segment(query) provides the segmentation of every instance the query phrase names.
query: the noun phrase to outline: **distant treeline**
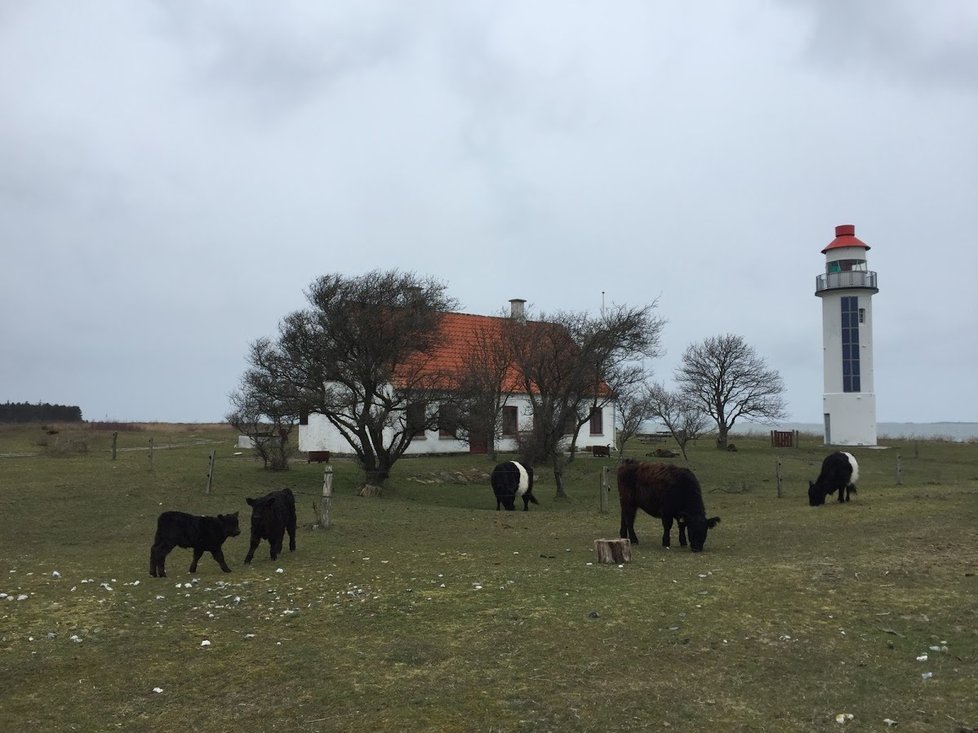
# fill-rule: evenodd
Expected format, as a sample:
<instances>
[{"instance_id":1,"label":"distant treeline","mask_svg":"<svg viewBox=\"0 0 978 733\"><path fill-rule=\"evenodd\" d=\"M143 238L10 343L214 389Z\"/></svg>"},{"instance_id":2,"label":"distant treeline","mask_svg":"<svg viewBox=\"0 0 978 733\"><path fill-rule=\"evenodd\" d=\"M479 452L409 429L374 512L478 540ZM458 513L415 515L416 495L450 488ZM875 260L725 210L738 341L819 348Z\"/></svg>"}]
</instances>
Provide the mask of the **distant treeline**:
<instances>
[{"instance_id":1,"label":"distant treeline","mask_svg":"<svg viewBox=\"0 0 978 733\"><path fill-rule=\"evenodd\" d=\"M35 404L6 402L0 405L0 423L58 422L82 422L82 412L79 406L54 405L47 403L39 403Z\"/></svg>"}]
</instances>

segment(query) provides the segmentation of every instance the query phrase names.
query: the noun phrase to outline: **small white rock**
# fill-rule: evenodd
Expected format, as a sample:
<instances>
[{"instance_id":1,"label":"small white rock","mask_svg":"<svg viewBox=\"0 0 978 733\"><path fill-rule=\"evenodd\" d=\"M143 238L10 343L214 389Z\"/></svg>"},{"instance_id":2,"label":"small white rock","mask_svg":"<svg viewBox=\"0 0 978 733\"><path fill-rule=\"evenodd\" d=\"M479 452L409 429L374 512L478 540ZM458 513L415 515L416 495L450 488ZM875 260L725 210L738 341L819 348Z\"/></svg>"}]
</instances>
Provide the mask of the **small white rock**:
<instances>
[{"instance_id":1,"label":"small white rock","mask_svg":"<svg viewBox=\"0 0 978 733\"><path fill-rule=\"evenodd\" d=\"M163 692L163 689L159 687L154 687L153 690L153 692L159 694Z\"/></svg>"},{"instance_id":2,"label":"small white rock","mask_svg":"<svg viewBox=\"0 0 978 733\"><path fill-rule=\"evenodd\" d=\"M897 725L897 721L887 718L883 720L883 723L889 727L892 727Z\"/></svg>"},{"instance_id":3,"label":"small white rock","mask_svg":"<svg viewBox=\"0 0 978 733\"><path fill-rule=\"evenodd\" d=\"M57 571L56 570L52 572L52 577L56 578L60 578L61 576L61 574Z\"/></svg>"},{"instance_id":4,"label":"small white rock","mask_svg":"<svg viewBox=\"0 0 978 733\"><path fill-rule=\"evenodd\" d=\"M203 640L200 646L203 647L209 647L212 643L208 640Z\"/></svg>"},{"instance_id":5,"label":"small white rock","mask_svg":"<svg viewBox=\"0 0 978 733\"><path fill-rule=\"evenodd\" d=\"M916 661L920 662L924 662L928 660L928 656L927 654L923 654L916 657Z\"/></svg>"},{"instance_id":6,"label":"small white rock","mask_svg":"<svg viewBox=\"0 0 978 733\"><path fill-rule=\"evenodd\" d=\"M282 568L278 568L276 571L276 573L280 574L284 573L284 569Z\"/></svg>"},{"instance_id":7,"label":"small white rock","mask_svg":"<svg viewBox=\"0 0 978 733\"><path fill-rule=\"evenodd\" d=\"M840 724L844 724L853 719L854 719L854 715L849 713L840 713L835 716L836 722Z\"/></svg>"}]
</instances>

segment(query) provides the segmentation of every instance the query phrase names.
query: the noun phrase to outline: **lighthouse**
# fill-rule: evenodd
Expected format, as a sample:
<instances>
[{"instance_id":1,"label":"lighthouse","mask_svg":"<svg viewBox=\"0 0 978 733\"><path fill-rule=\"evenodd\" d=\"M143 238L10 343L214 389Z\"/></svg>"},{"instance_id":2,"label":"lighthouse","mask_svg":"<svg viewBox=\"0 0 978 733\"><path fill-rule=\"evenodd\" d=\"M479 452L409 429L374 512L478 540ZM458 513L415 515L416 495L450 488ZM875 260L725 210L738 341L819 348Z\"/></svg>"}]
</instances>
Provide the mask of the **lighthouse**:
<instances>
[{"instance_id":1,"label":"lighthouse","mask_svg":"<svg viewBox=\"0 0 978 733\"><path fill-rule=\"evenodd\" d=\"M869 270L866 254L870 247L855 236L855 226L840 225L835 228L835 239L821 251L825 256L825 273L817 276L815 295L822 299L823 351L823 370L824 378L823 399L824 441L826 445L853 446L872 446L877 444L876 408L873 373L873 333L872 296L878 292L876 272Z\"/></svg>"}]
</instances>

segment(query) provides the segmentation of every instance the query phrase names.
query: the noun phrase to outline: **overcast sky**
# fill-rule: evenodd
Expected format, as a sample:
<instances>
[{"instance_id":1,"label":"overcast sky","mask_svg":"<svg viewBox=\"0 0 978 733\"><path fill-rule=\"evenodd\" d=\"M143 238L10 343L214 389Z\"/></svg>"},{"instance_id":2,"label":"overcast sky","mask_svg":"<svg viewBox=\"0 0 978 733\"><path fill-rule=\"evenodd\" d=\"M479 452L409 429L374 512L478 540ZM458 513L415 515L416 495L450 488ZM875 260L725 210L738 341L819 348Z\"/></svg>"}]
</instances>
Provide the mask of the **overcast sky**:
<instances>
[{"instance_id":1,"label":"overcast sky","mask_svg":"<svg viewBox=\"0 0 978 733\"><path fill-rule=\"evenodd\" d=\"M600 311L602 302L638 306L655 301L667 323L655 377L667 383L688 344L728 332L742 336L783 378L791 421L822 421L821 304L813 289L836 224L854 224L880 282L873 300L877 404L879 421L978 421L978 3L969 0L749 0L337 2L78 0L67 2L0 0L0 400L78 404L87 420L221 421L243 371L249 343L275 333L282 317L306 305L304 291L318 275L396 268L439 278L467 313L498 315L518 296L535 312Z\"/></svg>"}]
</instances>

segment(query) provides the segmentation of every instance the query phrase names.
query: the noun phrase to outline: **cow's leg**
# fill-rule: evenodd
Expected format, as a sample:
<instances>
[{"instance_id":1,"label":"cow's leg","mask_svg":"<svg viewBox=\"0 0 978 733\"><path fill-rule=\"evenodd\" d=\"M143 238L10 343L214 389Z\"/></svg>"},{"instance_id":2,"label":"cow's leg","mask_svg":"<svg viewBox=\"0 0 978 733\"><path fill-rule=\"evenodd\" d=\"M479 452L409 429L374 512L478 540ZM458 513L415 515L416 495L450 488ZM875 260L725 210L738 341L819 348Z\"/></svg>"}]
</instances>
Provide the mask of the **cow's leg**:
<instances>
[{"instance_id":1,"label":"cow's leg","mask_svg":"<svg viewBox=\"0 0 978 733\"><path fill-rule=\"evenodd\" d=\"M674 517L665 515L661 519L663 528L662 546L669 549L671 541L670 535Z\"/></svg>"},{"instance_id":2,"label":"cow's leg","mask_svg":"<svg viewBox=\"0 0 978 733\"><path fill-rule=\"evenodd\" d=\"M622 506L621 511L620 537L629 539L631 543L638 545L639 541L635 533L634 524L636 513L636 508L632 507Z\"/></svg>"},{"instance_id":3,"label":"cow's leg","mask_svg":"<svg viewBox=\"0 0 978 733\"><path fill-rule=\"evenodd\" d=\"M250 540L249 550L244 560L244 564L250 564L254 556L254 554L260 543L260 538L253 535Z\"/></svg>"},{"instance_id":4,"label":"cow's leg","mask_svg":"<svg viewBox=\"0 0 978 733\"><path fill-rule=\"evenodd\" d=\"M151 574L155 577L166 577L165 566L165 560L167 555L173 548L173 546L165 543L160 543L154 545L151 551Z\"/></svg>"},{"instance_id":5,"label":"cow's leg","mask_svg":"<svg viewBox=\"0 0 978 733\"><path fill-rule=\"evenodd\" d=\"M270 550L270 558L274 561L281 552L283 543L284 531L282 534L269 538Z\"/></svg>"},{"instance_id":6,"label":"cow's leg","mask_svg":"<svg viewBox=\"0 0 978 733\"><path fill-rule=\"evenodd\" d=\"M680 518L676 520L677 522L679 537L679 542L681 547L686 547L687 545L686 523L684 519Z\"/></svg>"},{"instance_id":7,"label":"cow's leg","mask_svg":"<svg viewBox=\"0 0 978 733\"><path fill-rule=\"evenodd\" d=\"M846 500L845 494L846 490L846 487L839 487L838 492L838 497L837 501L840 503L844 503Z\"/></svg>"},{"instance_id":8,"label":"cow's leg","mask_svg":"<svg viewBox=\"0 0 978 733\"><path fill-rule=\"evenodd\" d=\"M522 498L523 499L524 507L524 511L528 511L529 502L529 498L525 493Z\"/></svg>"},{"instance_id":9,"label":"cow's leg","mask_svg":"<svg viewBox=\"0 0 978 733\"><path fill-rule=\"evenodd\" d=\"M189 570L190 573L196 573L198 563L204 552L204 549L200 548L193 548L193 558Z\"/></svg>"},{"instance_id":10,"label":"cow's leg","mask_svg":"<svg viewBox=\"0 0 978 733\"><path fill-rule=\"evenodd\" d=\"M224 557L222 549L219 547L210 551L213 557L218 563L223 571L227 573L231 572L230 568L227 564Z\"/></svg>"},{"instance_id":11,"label":"cow's leg","mask_svg":"<svg viewBox=\"0 0 978 733\"><path fill-rule=\"evenodd\" d=\"M290 516L286 529L289 535L289 546L290 552L294 552L296 548L295 536L296 534L296 517L294 511Z\"/></svg>"}]
</instances>

